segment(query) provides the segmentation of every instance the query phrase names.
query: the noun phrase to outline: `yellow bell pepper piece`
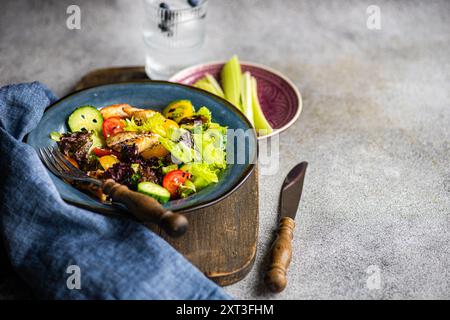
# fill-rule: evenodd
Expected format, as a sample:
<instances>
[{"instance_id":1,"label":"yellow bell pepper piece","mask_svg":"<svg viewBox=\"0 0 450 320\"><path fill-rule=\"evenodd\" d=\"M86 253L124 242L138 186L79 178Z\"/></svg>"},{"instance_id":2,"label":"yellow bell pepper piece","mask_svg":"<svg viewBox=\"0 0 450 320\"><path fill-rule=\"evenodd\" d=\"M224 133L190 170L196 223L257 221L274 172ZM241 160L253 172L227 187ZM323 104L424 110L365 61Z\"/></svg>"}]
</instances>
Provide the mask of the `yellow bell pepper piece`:
<instances>
[{"instance_id":1,"label":"yellow bell pepper piece","mask_svg":"<svg viewBox=\"0 0 450 320\"><path fill-rule=\"evenodd\" d=\"M120 162L119 161L116 156L111 155L107 155L99 158L99 161L104 170L108 170L111 167L116 163Z\"/></svg>"}]
</instances>

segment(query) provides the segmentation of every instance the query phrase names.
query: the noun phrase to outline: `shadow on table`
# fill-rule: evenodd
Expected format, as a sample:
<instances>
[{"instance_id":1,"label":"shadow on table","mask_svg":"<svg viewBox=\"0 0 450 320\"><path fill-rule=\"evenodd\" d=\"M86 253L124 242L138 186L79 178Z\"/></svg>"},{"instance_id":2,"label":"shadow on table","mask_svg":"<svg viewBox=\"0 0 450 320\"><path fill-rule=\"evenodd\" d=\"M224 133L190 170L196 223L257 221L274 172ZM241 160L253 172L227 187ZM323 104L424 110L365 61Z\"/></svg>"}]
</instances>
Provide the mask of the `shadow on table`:
<instances>
[{"instance_id":1,"label":"shadow on table","mask_svg":"<svg viewBox=\"0 0 450 320\"><path fill-rule=\"evenodd\" d=\"M2 243L0 247L0 300L13 300L17 299L24 300L34 299L31 289L27 285L14 271L10 263L5 249L3 243Z\"/></svg>"}]
</instances>

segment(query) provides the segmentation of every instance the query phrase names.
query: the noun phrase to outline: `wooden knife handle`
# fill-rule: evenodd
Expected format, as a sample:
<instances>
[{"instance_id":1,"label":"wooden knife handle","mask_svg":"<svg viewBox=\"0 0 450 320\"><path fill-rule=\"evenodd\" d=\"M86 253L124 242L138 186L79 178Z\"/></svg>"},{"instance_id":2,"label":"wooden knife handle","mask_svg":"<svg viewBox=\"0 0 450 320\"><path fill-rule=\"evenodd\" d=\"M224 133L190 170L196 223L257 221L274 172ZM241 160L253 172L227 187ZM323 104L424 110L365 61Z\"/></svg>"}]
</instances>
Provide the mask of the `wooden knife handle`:
<instances>
[{"instance_id":1,"label":"wooden knife handle","mask_svg":"<svg viewBox=\"0 0 450 320\"><path fill-rule=\"evenodd\" d=\"M139 220L146 223L149 222L154 223L161 227L166 233L173 237L177 237L180 236L186 232L188 226L188 222L185 216L165 209L158 201L146 195L132 191L125 186L118 183L111 179L107 179L103 184L102 189L104 193L110 196L113 201L121 203Z\"/></svg>"},{"instance_id":2,"label":"wooden knife handle","mask_svg":"<svg viewBox=\"0 0 450 320\"><path fill-rule=\"evenodd\" d=\"M283 217L280 222L277 233L277 237L271 248L270 257L270 266L265 276L264 281L270 290L277 293L283 291L287 284L286 273L292 257L292 247L293 231L295 227L295 223L294 220L288 217Z\"/></svg>"}]
</instances>

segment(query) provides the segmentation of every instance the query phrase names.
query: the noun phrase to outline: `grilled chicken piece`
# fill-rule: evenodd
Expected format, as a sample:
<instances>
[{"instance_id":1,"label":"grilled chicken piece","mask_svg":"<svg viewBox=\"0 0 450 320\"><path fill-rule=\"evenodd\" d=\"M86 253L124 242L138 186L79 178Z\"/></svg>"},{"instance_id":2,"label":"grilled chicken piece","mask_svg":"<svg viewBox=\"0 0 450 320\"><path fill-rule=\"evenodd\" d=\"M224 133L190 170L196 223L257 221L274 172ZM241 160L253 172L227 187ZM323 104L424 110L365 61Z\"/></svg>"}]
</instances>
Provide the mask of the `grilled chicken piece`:
<instances>
[{"instance_id":1,"label":"grilled chicken piece","mask_svg":"<svg viewBox=\"0 0 450 320\"><path fill-rule=\"evenodd\" d=\"M136 145L138 152L143 158L148 159L155 157L162 157L166 156L169 152L162 146L158 139L160 135L149 133L125 132L120 132L115 135L111 136L106 139L106 145L112 149L120 152L123 145Z\"/></svg>"},{"instance_id":2,"label":"grilled chicken piece","mask_svg":"<svg viewBox=\"0 0 450 320\"><path fill-rule=\"evenodd\" d=\"M155 142L157 143L154 143L148 148L141 152L140 154L144 159L159 158L167 156L170 152L158 141Z\"/></svg>"},{"instance_id":3,"label":"grilled chicken piece","mask_svg":"<svg viewBox=\"0 0 450 320\"><path fill-rule=\"evenodd\" d=\"M139 109L132 112L132 117L137 120L144 121L154 115L158 111L150 110Z\"/></svg>"},{"instance_id":4,"label":"grilled chicken piece","mask_svg":"<svg viewBox=\"0 0 450 320\"><path fill-rule=\"evenodd\" d=\"M124 112L124 108L133 108L128 104L114 104L109 106L108 106L101 109L100 111L104 119L106 119L112 117L120 117L122 118L129 117L128 113Z\"/></svg>"},{"instance_id":5,"label":"grilled chicken piece","mask_svg":"<svg viewBox=\"0 0 450 320\"><path fill-rule=\"evenodd\" d=\"M124 131L113 135L106 138L106 142L107 146L115 150L118 149L120 150L120 144L125 142L125 141L134 139L138 137L143 134L141 134L136 132L128 131Z\"/></svg>"},{"instance_id":6,"label":"grilled chicken piece","mask_svg":"<svg viewBox=\"0 0 450 320\"><path fill-rule=\"evenodd\" d=\"M102 108L100 111L104 119L112 117L129 118L133 117L136 119L144 121L151 116L157 112L153 110L142 109L133 107L128 104L115 104Z\"/></svg>"}]
</instances>

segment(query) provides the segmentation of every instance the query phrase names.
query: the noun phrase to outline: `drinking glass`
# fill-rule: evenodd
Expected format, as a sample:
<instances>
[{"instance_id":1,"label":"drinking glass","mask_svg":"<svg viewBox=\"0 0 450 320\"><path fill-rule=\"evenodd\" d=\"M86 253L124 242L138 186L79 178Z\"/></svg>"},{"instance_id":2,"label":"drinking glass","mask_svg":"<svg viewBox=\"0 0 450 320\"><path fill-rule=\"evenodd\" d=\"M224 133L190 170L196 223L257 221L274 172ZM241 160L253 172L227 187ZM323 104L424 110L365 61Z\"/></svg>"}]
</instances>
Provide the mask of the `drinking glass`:
<instances>
[{"instance_id":1,"label":"drinking glass","mask_svg":"<svg viewBox=\"0 0 450 320\"><path fill-rule=\"evenodd\" d=\"M144 40L146 47L146 56L145 69L148 76L152 79L167 79L176 72L188 66L199 62L201 55L201 51L205 37L205 23L207 4L208 0L144 0L145 11Z\"/></svg>"}]
</instances>

